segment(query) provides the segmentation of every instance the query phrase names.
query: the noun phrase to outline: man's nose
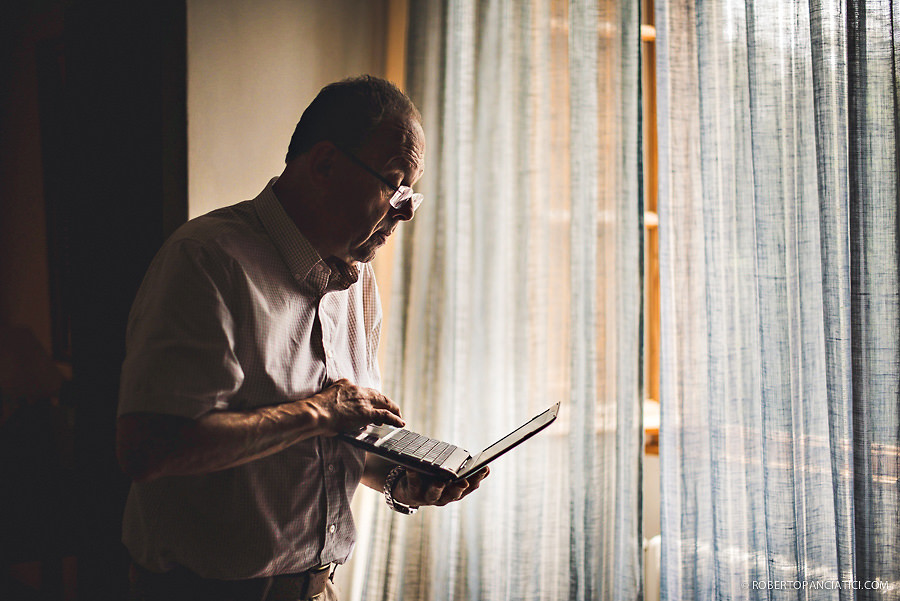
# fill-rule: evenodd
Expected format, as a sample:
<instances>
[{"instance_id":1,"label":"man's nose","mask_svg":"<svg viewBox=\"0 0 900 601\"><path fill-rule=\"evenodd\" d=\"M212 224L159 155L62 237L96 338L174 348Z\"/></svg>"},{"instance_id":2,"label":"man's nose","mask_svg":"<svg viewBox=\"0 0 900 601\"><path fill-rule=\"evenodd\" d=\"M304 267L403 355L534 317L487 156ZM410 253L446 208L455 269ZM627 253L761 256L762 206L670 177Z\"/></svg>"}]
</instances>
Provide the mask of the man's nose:
<instances>
[{"instance_id":1,"label":"man's nose","mask_svg":"<svg viewBox=\"0 0 900 601\"><path fill-rule=\"evenodd\" d=\"M408 221L412 219L414 215L414 213L411 202L407 201L399 208L393 208L392 206L391 212L393 216L399 220L404 221Z\"/></svg>"}]
</instances>

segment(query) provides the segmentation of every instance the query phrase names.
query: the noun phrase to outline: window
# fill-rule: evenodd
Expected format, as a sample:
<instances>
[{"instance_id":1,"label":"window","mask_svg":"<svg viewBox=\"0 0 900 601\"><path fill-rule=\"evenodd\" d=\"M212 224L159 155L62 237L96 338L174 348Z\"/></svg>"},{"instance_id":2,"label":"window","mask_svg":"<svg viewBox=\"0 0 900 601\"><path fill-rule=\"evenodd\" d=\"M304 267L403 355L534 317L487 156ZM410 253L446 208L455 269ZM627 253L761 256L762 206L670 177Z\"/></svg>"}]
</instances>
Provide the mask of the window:
<instances>
[{"instance_id":1,"label":"window","mask_svg":"<svg viewBox=\"0 0 900 601\"><path fill-rule=\"evenodd\" d=\"M659 415L660 331L659 244L657 206L658 178L657 126L656 121L656 32L653 20L654 0L643 0L641 33L642 41L642 97L644 168L645 242L645 392L645 453L658 455Z\"/></svg>"}]
</instances>

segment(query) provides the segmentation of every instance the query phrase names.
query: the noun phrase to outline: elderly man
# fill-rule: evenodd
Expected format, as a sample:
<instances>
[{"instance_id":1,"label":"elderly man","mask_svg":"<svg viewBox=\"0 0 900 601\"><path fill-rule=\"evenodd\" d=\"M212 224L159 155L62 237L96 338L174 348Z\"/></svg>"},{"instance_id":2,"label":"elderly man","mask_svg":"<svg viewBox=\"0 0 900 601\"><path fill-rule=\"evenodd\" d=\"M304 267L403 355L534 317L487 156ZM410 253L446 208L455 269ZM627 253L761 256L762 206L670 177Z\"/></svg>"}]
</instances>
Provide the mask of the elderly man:
<instances>
[{"instance_id":1,"label":"elderly man","mask_svg":"<svg viewBox=\"0 0 900 601\"><path fill-rule=\"evenodd\" d=\"M370 260L400 223L411 219L422 198L411 189L423 171L424 139L419 112L403 93L386 81L366 76L327 85L302 115L290 143L285 168L255 199L209 213L182 226L165 244L149 268L130 314L120 393L117 451L122 467L134 480L124 516L123 539L132 556L131 594L134 599L298 600L335 598L328 572L348 558L356 536L349 505L359 481L382 492L391 508L408 514L411 507L447 504L476 490L487 470L448 487L392 465L340 441L335 435L370 423L403 426L399 408L379 391L380 377L376 359L382 313Z\"/></svg>"}]
</instances>

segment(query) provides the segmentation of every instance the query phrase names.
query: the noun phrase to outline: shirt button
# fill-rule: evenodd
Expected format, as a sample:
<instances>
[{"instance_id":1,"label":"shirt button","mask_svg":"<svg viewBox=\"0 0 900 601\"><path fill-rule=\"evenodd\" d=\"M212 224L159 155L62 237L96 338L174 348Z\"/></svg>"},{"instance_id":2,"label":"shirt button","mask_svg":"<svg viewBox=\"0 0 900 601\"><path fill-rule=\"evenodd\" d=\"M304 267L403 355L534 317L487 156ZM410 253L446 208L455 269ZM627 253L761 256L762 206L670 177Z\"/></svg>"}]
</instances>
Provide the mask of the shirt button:
<instances>
[{"instance_id":1,"label":"shirt button","mask_svg":"<svg viewBox=\"0 0 900 601\"><path fill-rule=\"evenodd\" d=\"M334 353L333 350L329 349L326 351L326 355L328 358L332 358L334 357Z\"/></svg>"},{"instance_id":2,"label":"shirt button","mask_svg":"<svg viewBox=\"0 0 900 601\"><path fill-rule=\"evenodd\" d=\"M335 466L333 464L329 464L327 468L329 473L334 473L336 470Z\"/></svg>"},{"instance_id":3,"label":"shirt button","mask_svg":"<svg viewBox=\"0 0 900 601\"><path fill-rule=\"evenodd\" d=\"M336 525L332 524L329 528L329 533L334 534L334 533L336 530Z\"/></svg>"}]
</instances>

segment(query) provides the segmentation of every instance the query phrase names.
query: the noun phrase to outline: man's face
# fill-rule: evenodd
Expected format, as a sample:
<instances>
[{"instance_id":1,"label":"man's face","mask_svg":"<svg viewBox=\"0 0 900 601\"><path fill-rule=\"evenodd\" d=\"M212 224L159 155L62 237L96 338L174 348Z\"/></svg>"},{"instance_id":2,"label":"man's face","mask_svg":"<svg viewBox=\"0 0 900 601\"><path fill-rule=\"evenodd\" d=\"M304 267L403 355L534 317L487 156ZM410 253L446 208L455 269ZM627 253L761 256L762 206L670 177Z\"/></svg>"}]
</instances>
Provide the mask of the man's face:
<instances>
[{"instance_id":1,"label":"man's face","mask_svg":"<svg viewBox=\"0 0 900 601\"><path fill-rule=\"evenodd\" d=\"M344 259L353 262L367 262L373 259L377 250L383 245L400 222L413 218L412 208L408 205L399 209L392 208L389 201L395 191L344 154L338 158L345 163L341 168L346 178L334 199L337 210L337 218L342 220L347 249ZM359 159L395 186L402 185L413 186L421 176L424 165L424 136L421 126L414 120L386 120L379 127L368 142L355 153Z\"/></svg>"}]
</instances>

